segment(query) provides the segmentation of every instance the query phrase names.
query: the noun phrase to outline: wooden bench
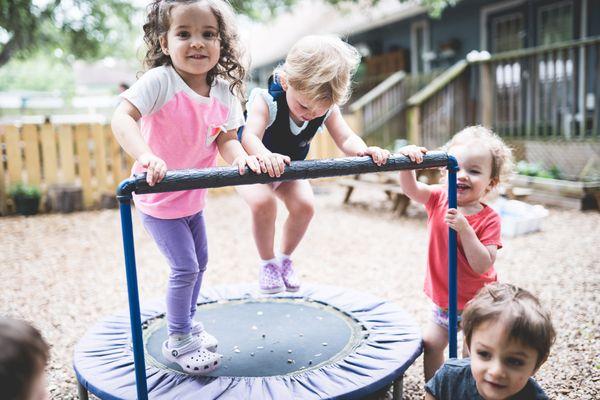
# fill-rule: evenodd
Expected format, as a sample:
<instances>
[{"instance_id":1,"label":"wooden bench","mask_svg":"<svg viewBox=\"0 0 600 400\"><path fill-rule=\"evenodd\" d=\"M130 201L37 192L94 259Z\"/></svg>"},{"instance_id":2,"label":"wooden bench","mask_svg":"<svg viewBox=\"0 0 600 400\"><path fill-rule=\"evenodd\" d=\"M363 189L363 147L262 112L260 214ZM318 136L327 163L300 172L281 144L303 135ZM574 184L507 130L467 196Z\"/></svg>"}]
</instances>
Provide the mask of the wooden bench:
<instances>
[{"instance_id":1,"label":"wooden bench","mask_svg":"<svg viewBox=\"0 0 600 400\"><path fill-rule=\"evenodd\" d=\"M534 191L530 188L511 186L510 186L506 188L505 193L508 198L523 201L527 200L527 197L531 195Z\"/></svg>"},{"instance_id":2,"label":"wooden bench","mask_svg":"<svg viewBox=\"0 0 600 400\"><path fill-rule=\"evenodd\" d=\"M400 215L405 215L409 204L410 204L410 200L403 192L399 184L391 175L381 174L371 174L367 176L372 176L376 177L375 179L369 178L365 178L366 176L357 175L353 178L347 178L339 180L338 183L342 186L347 188L343 203L348 204L351 196L356 188L366 188L372 190L382 190L393 203L392 210ZM397 178L397 173L393 175Z\"/></svg>"}]
</instances>

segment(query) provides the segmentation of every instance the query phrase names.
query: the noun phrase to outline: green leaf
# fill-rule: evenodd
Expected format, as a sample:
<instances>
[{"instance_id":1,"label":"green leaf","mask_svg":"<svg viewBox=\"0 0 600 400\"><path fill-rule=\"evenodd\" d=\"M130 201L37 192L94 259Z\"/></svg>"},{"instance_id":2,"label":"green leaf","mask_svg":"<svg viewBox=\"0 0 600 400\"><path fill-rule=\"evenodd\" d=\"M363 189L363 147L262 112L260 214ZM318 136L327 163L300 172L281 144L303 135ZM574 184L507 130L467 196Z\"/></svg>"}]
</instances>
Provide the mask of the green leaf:
<instances>
[{"instance_id":1,"label":"green leaf","mask_svg":"<svg viewBox=\"0 0 600 400\"><path fill-rule=\"evenodd\" d=\"M23 197L30 198L41 198L41 192L39 188L35 186L23 184L24 183L19 183L11 186L8 193L11 198Z\"/></svg>"}]
</instances>

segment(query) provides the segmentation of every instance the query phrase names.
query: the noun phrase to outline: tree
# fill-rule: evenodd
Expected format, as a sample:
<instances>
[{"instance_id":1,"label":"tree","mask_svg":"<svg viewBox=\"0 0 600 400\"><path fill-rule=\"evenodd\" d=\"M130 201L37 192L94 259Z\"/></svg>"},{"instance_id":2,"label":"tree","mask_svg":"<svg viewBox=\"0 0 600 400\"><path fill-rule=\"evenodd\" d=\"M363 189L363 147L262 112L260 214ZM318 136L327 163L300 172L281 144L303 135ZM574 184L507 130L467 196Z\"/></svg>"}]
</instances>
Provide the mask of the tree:
<instances>
[{"instance_id":1,"label":"tree","mask_svg":"<svg viewBox=\"0 0 600 400\"><path fill-rule=\"evenodd\" d=\"M421 4L426 7L429 11L430 16L434 18L439 18L444 10L448 7L456 5L460 0L421 0Z\"/></svg>"},{"instance_id":2,"label":"tree","mask_svg":"<svg viewBox=\"0 0 600 400\"><path fill-rule=\"evenodd\" d=\"M289 8L295 4L298 0L229 0L238 13L239 12L247 15L255 19L260 19L272 17L281 11ZM421 4L427 8L432 17L439 17L446 7L455 5L460 0L420 0ZM334 5L351 2L356 3L363 0L323 0ZM379 0L365 0L372 4L376 4ZM402 2L411 0L397 0Z\"/></svg>"},{"instance_id":3,"label":"tree","mask_svg":"<svg viewBox=\"0 0 600 400\"><path fill-rule=\"evenodd\" d=\"M129 18L135 9L127 0L71 0L67 1L55 0L0 0L0 67L8 62L12 57L19 56L23 57L31 54L40 48L53 50L58 48L66 54L71 54L77 58L93 58L102 54L102 49L117 46L122 39L116 32L130 26Z\"/></svg>"},{"instance_id":4,"label":"tree","mask_svg":"<svg viewBox=\"0 0 600 400\"><path fill-rule=\"evenodd\" d=\"M0 68L13 57L26 57L39 49L50 50L58 49L66 55L72 55L76 58L91 59L114 54L123 44L123 34L132 31L131 16L137 8L126 0L0 0ZM256 19L269 18L295 4L299 0L230 0L236 11ZM458 0L421 0L424 5L428 7L432 15L439 15L446 6L455 4ZM337 4L347 1L356 2L360 0L323 0L333 4ZM380 0L365 0L375 4Z\"/></svg>"}]
</instances>

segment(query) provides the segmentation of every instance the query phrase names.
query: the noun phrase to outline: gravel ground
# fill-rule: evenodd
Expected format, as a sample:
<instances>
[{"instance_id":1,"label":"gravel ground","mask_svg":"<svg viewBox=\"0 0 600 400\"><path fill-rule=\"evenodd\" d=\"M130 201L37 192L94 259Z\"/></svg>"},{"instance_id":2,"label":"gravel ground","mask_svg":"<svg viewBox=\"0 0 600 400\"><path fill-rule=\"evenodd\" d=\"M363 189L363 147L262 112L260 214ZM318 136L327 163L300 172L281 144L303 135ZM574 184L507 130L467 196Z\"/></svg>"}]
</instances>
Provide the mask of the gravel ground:
<instances>
[{"instance_id":1,"label":"gravel ground","mask_svg":"<svg viewBox=\"0 0 600 400\"><path fill-rule=\"evenodd\" d=\"M52 346L51 360L48 370L48 383L52 399L77 399L76 380L71 366L73 347L89 326L104 316L125 309L127 304L119 218L116 209L63 215L58 214L29 217L6 217L0 219L0 281L4 282L0 295L0 314L24 318L34 323ZM600 389L600 213L552 209L541 232L506 240L496 263L501 279L531 290L551 309L558 336L549 358L536 377L552 399L600 399ZM317 214L305 239L296 253L295 260L304 281L340 286L370 292L401 305L422 325L428 318L429 303L422 291L425 266L426 242L426 222L421 208L411 205L408 217L393 217L383 194L360 191L354 194L352 205L342 207L343 190L330 182L316 185ZM256 254L250 232L250 215L242 200L236 194L211 194L206 212L209 240L210 262L204 286L256 281ZM134 223L141 301L164 296L168 268L154 244L136 219ZM405 399L423 398L422 358L408 369L405 379Z\"/></svg>"}]
</instances>

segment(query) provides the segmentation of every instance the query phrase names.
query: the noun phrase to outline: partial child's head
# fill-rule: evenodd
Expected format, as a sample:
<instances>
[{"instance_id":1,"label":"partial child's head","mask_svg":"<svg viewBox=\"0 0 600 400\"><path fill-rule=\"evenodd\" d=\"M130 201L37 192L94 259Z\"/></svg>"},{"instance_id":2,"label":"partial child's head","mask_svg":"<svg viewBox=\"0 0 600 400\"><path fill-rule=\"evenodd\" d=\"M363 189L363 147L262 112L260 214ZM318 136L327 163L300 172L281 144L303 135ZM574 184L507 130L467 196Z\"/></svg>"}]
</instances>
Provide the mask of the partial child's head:
<instances>
[{"instance_id":1,"label":"partial child's head","mask_svg":"<svg viewBox=\"0 0 600 400\"><path fill-rule=\"evenodd\" d=\"M121 82L118 86L119 93L121 93L129 89L130 85L124 82Z\"/></svg>"},{"instance_id":2,"label":"partial child's head","mask_svg":"<svg viewBox=\"0 0 600 400\"><path fill-rule=\"evenodd\" d=\"M487 399L507 398L519 392L526 384L528 380L546 360L555 338L555 333L548 311L543 308L536 297L528 291L509 284L494 283L486 286L467 305L462 315L462 324L465 340L471 356L471 369L481 396Z\"/></svg>"},{"instance_id":3,"label":"partial child's head","mask_svg":"<svg viewBox=\"0 0 600 400\"><path fill-rule=\"evenodd\" d=\"M278 67L275 72L281 77L282 84L287 93L289 109L300 119L308 120L321 116L333 105L342 105L347 101L350 95L351 80L360 61L360 56L357 50L337 37L329 35L313 35L302 38L292 47L287 56L284 64Z\"/></svg>"},{"instance_id":4,"label":"partial child's head","mask_svg":"<svg viewBox=\"0 0 600 400\"><path fill-rule=\"evenodd\" d=\"M148 48L144 62L147 68L151 68L171 64L184 79L189 76L193 77L205 74L207 83L211 85L216 77L220 76L231 82L232 91L237 85L238 91L242 91L246 71L241 61L241 49L233 11L227 0L154 0L148 7L147 21L144 25L144 40Z\"/></svg>"},{"instance_id":5,"label":"partial child's head","mask_svg":"<svg viewBox=\"0 0 600 400\"><path fill-rule=\"evenodd\" d=\"M501 139L489 129L482 126L470 126L457 133L444 147L445 151L457 158L460 168L457 175L458 183L458 201L459 205L474 201L478 201L509 176L512 168L512 151Z\"/></svg>"},{"instance_id":6,"label":"partial child's head","mask_svg":"<svg viewBox=\"0 0 600 400\"><path fill-rule=\"evenodd\" d=\"M0 318L0 387L2 391L3 398L14 400L46 400L48 396L45 384L45 376L44 371L49 355L49 348L38 330L27 323L19 320L8 318Z\"/></svg>"}]
</instances>

